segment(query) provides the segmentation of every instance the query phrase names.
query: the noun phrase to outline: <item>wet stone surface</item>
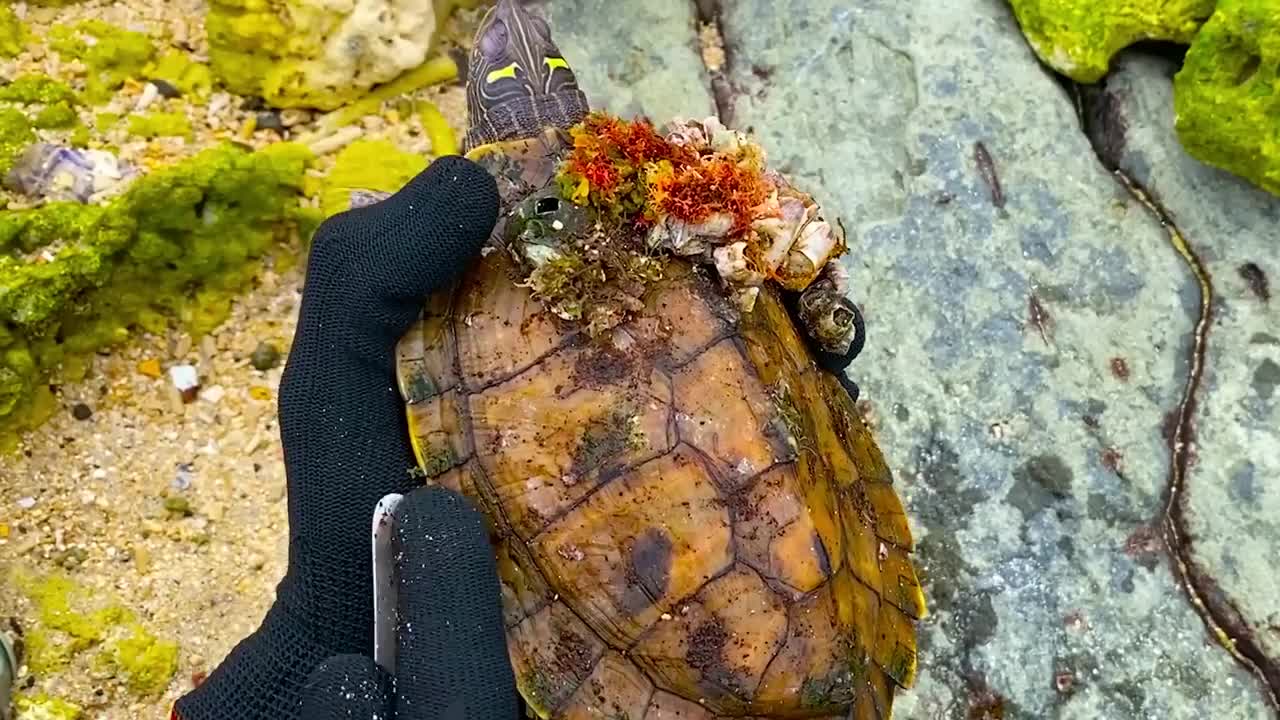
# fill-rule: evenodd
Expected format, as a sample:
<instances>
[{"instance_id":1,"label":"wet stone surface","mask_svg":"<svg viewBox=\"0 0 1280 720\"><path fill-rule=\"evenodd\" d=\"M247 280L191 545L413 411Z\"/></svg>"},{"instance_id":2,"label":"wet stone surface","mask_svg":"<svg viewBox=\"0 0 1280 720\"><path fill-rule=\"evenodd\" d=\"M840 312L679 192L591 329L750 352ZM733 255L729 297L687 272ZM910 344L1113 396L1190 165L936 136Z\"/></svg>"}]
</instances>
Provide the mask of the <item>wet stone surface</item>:
<instances>
[{"instance_id":1,"label":"wet stone surface","mask_svg":"<svg viewBox=\"0 0 1280 720\"><path fill-rule=\"evenodd\" d=\"M920 545L916 557L932 615L921 625L918 687L897 699L896 718L966 718L1001 709L1005 718L1271 718L1261 684L1213 641L1177 584L1158 531L1170 468L1162 427L1181 396L1199 297L1194 279L1149 211L1113 179L1090 145L1067 93L1037 62L1005 3L988 0L913 5L875 0L854 4L821 0L744 0L724 4L719 18L729 56L733 125L755 130L772 159L841 217L850 234L852 293L866 315L870 344L849 371L862 387ZM1200 448L1190 498L1198 552L1231 590L1249 595L1254 618L1275 610L1264 559L1275 554L1274 493L1263 487L1275 471L1274 436L1265 435L1280 397L1267 361L1280 365L1280 332L1255 328L1270 321L1233 264L1267 262L1260 229L1246 242L1238 225L1268 212L1245 199L1244 188L1203 174L1174 175L1164 181L1191 201L1186 210L1214 235L1220 257L1209 260L1222 287L1218 354L1212 362L1199 427ZM698 29L690 9L673 2L643 12L579 0L552 10L563 51L582 68L591 52L606 58L581 76L594 103L625 112L636 100L617 73L633 47L673 48L640 85L645 110L659 122L710 99L695 88L708 78L694 55ZM1163 136L1135 163L1168 164ZM1254 214L1237 220L1233 203L1245 203Z\"/></svg>"},{"instance_id":2,"label":"wet stone surface","mask_svg":"<svg viewBox=\"0 0 1280 720\"><path fill-rule=\"evenodd\" d=\"M1207 336L1206 373L1198 400L1194 457L1186 485L1187 515L1192 557L1215 580L1268 657L1280 659L1280 576L1274 572L1274 559L1280 556L1280 490L1272 480L1280 476L1280 350L1280 301L1269 297L1271 278L1280 278L1280 200L1231 175L1198 162L1180 148L1173 130L1172 77L1178 66L1171 60L1128 53L1121 55L1105 87L1114 111L1108 132L1116 137L1118 165L1160 198L1210 274L1214 290L1213 320Z\"/></svg>"},{"instance_id":3,"label":"wet stone surface","mask_svg":"<svg viewBox=\"0 0 1280 720\"><path fill-rule=\"evenodd\" d=\"M614 0L539 0L531 6L546 17L553 36L593 107L628 116L646 114L659 123L676 116L703 118L716 112L698 49L694 8L690 0L660 0L622 5Z\"/></svg>"}]
</instances>

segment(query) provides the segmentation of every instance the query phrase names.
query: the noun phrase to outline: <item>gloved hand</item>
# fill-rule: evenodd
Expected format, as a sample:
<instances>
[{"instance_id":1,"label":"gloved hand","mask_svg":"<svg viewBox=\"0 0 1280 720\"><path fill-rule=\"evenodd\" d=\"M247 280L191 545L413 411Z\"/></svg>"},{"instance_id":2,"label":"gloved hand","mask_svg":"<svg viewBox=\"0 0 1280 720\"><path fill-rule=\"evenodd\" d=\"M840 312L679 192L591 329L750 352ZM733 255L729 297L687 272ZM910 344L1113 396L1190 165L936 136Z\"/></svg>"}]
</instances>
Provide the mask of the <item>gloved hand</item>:
<instances>
[{"instance_id":1,"label":"gloved hand","mask_svg":"<svg viewBox=\"0 0 1280 720\"><path fill-rule=\"evenodd\" d=\"M477 597L466 579L497 577L483 519L460 495L438 487L415 490L396 509L391 551L398 581L394 675L365 655L343 655L328 659L312 674L306 686L301 717L307 720L516 720L515 694L498 605Z\"/></svg>"},{"instance_id":2,"label":"gloved hand","mask_svg":"<svg viewBox=\"0 0 1280 720\"><path fill-rule=\"evenodd\" d=\"M306 678L317 670L308 710L325 713L323 699L336 671L360 665L355 657L372 655L373 617L370 523L377 501L387 493L408 493L420 484L409 474L415 465L394 373L394 345L416 318L425 296L458 276L476 255L496 221L498 195L493 177L463 157L439 158L400 191L382 202L331 217L316 231L295 336L280 386L279 415L287 477L290 538L287 571L261 627L237 646L205 682L175 703L174 717L183 720L275 720L302 718ZM430 710L423 719L512 720L518 703L505 643L496 571L481 519L464 498L441 488L410 494L404 504L409 529L419 528L418 539L405 546L417 563L410 614L416 624L400 669L409 673L397 687L401 707Z\"/></svg>"}]
</instances>

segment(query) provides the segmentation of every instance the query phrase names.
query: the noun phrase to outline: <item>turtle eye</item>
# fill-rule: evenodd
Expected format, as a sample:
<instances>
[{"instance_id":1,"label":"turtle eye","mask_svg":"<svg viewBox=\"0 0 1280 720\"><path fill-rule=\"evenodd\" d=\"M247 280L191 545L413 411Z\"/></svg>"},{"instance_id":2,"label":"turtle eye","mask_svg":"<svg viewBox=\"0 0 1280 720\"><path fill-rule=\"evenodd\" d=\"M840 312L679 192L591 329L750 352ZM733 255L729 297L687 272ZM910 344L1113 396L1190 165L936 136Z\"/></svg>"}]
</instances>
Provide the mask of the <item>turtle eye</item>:
<instances>
[{"instance_id":1,"label":"turtle eye","mask_svg":"<svg viewBox=\"0 0 1280 720\"><path fill-rule=\"evenodd\" d=\"M501 60L506 54L509 32L505 22L499 18L495 18L491 25L486 30L479 40L479 47L486 60L495 61Z\"/></svg>"}]
</instances>

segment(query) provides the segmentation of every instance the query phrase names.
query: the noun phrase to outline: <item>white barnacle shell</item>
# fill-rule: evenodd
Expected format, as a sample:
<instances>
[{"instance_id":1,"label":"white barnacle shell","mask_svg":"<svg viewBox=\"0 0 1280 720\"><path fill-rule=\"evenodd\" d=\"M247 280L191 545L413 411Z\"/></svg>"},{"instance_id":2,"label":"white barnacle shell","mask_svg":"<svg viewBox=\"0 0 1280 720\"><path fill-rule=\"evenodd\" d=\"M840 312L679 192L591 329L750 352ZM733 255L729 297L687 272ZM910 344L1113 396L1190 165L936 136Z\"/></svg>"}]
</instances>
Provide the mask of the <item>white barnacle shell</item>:
<instances>
[{"instance_id":1,"label":"white barnacle shell","mask_svg":"<svg viewBox=\"0 0 1280 720\"><path fill-rule=\"evenodd\" d=\"M715 264L718 273L725 281L735 285L756 286L762 284L764 280L764 275L758 271L751 269L745 254L747 244L744 240L715 248L714 253Z\"/></svg>"}]
</instances>

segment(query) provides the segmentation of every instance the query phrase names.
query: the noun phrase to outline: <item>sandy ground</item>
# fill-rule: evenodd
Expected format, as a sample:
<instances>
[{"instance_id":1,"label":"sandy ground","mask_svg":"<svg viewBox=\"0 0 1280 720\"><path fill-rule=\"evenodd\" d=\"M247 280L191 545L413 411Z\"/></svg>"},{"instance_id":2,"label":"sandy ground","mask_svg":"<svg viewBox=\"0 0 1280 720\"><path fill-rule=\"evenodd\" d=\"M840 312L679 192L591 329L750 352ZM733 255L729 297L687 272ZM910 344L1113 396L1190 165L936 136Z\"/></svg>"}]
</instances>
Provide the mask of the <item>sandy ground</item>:
<instances>
[{"instance_id":1,"label":"sandy ground","mask_svg":"<svg viewBox=\"0 0 1280 720\"><path fill-rule=\"evenodd\" d=\"M165 337L144 336L97 357L86 381L57 388L61 412L25 439L17 455L0 459L0 632L17 635L39 625L40 608L9 582L14 569L65 574L93 601L77 611L117 603L132 612L149 632L180 644L178 670L163 695L142 699L92 664L93 649L78 656L65 669L36 676L20 666L17 691L32 694L44 692L84 707L84 718L166 718L171 703L201 680L235 644L255 628L273 599L274 586L284 573L287 536L285 486L276 415L276 390L293 334L302 275L300 266L277 271L266 261L260 281L237 304L230 319L211 336L195 341L179 331ZM166 34L182 33L198 55L202 46L203 3L192 0L108 2L92 0L67 9L25 9L37 35L46 24L99 16L116 25ZM218 139L232 136L258 146L281 139L270 130L237 136L248 115L237 98L223 95L200 107L179 100L158 100L168 111L187 111L196 129L195 143L162 139L149 142L108 137L126 158L166 164ZM360 121L368 137L386 137L412 153L430 151L417 119L379 113ZM57 76L65 71L55 54L37 46L15 59L0 64L0 78L36 71ZM457 130L462 128L464 97L460 87L426 89L417 94L435 102ZM184 404L168 373L171 366L190 363L199 373L202 387L196 400ZM271 370L256 370L249 358L262 342L280 350L279 362ZM114 102L126 113L133 109L143 93L142 84L130 84ZM306 132L310 118L302 113L293 129Z\"/></svg>"}]
</instances>

